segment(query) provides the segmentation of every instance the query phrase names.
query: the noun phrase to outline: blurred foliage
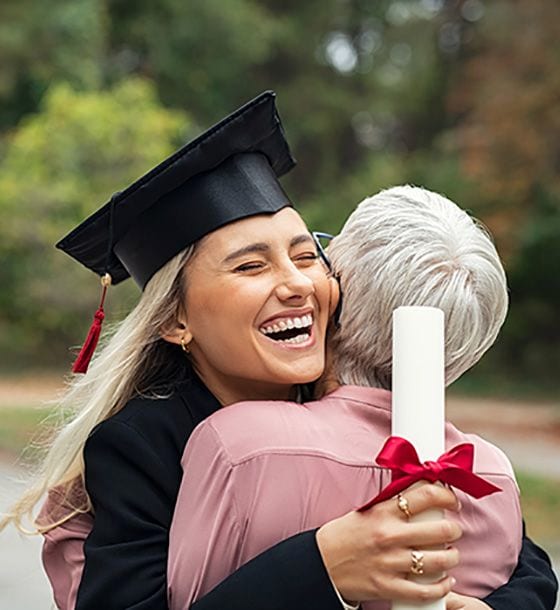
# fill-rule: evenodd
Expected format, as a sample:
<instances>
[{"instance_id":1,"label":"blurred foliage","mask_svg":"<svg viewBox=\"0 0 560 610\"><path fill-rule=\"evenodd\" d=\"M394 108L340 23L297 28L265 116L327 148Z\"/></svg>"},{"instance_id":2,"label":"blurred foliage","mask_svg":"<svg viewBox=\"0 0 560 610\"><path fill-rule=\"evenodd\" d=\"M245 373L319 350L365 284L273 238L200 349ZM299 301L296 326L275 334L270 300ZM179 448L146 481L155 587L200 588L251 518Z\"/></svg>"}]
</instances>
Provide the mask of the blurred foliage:
<instances>
[{"instance_id":1,"label":"blurred foliage","mask_svg":"<svg viewBox=\"0 0 560 610\"><path fill-rule=\"evenodd\" d=\"M560 526L557 515L560 509L560 486L557 479L547 478L521 472L517 472L516 474L521 493L522 512L527 526L528 535L546 546L560 541Z\"/></svg>"},{"instance_id":2,"label":"blurred foliage","mask_svg":"<svg viewBox=\"0 0 560 610\"><path fill-rule=\"evenodd\" d=\"M283 182L313 228L336 231L358 201L381 188L405 181L443 192L486 222L494 233L510 276L512 309L500 341L478 370L483 378L526 378L558 389L556 370L560 357L560 327L556 318L560 297L558 235L560 231L560 56L557 43L558 0L277 0L161 0L156 3L143 0L4 0L0 6L0 257L0 369L13 362L58 362L66 345L80 342L99 297L88 275L50 247L82 217L166 155L172 147L266 88L277 90L279 108L299 166ZM131 300L129 288L112 290L110 311L120 311Z\"/></svg>"},{"instance_id":3,"label":"blurred foliage","mask_svg":"<svg viewBox=\"0 0 560 610\"><path fill-rule=\"evenodd\" d=\"M2 424L0 428L0 456L20 457L23 462L32 462L41 455L41 446L45 445L52 432L60 422L56 407L48 408L36 406L19 406L15 407L2 406ZM38 430L40 430L40 438Z\"/></svg>"},{"instance_id":4,"label":"blurred foliage","mask_svg":"<svg viewBox=\"0 0 560 610\"><path fill-rule=\"evenodd\" d=\"M0 209L3 215L0 230L0 283L0 348L3 366L19 364L22 356L31 364L49 363L62 357L68 346L80 340L79 328L83 334L94 312L94 300L99 294L98 282L92 282L92 276L53 249L53 244L72 227L106 201L118 184L129 181L173 151L189 122L184 113L165 109L159 104L151 83L134 78L126 80L107 91L75 92L66 84L53 85L44 96L38 113L26 116L6 138L4 155L0 167ZM111 309L115 311L121 308L121 302L112 298Z\"/></svg>"}]
</instances>

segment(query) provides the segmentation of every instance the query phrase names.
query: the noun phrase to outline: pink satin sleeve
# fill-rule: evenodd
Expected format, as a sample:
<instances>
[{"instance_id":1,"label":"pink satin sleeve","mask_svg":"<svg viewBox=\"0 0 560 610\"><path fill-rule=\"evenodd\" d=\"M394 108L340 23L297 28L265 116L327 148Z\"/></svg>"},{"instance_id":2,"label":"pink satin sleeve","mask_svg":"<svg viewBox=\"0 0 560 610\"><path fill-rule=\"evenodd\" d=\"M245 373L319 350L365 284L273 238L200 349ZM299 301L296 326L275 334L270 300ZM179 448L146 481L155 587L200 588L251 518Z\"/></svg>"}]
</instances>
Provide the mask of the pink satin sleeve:
<instances>
[{"instance_id":1,"label":"pink satin sleeve","mask_svg":"<svg viewBox=\"0 0 560 610\"><path fill-rule=\"evenodd\" d=\"M239 552L242 534L237 517L235 498L231 483L232 470L222 447L216 441L210 426L201 426L193 431L182 460L183 471L195 475L183 478L170 531L168 574L168 602L170 610L183 610L239 567Z\"/></svg>"},{"instance_id":2,"label":"pink satin sleeve","mask_svg":"<svg viewBox=\"0 0 560 610\"><path fill-rule=\"evenodd\" d=\"M44 540L42 551L42 562L53 591L54 602L59 610L74 610L76 603L77 593L81 578L84 565L84 543L92 528L93 518L89 513L75 515L68 520L43 534ZM59 495L55 492L49 492L47 499L41 510L38 519L38 523L48 523L55 515L58 520L61 516L61 509L57 501Z\"/></svg>"}]
</instances>

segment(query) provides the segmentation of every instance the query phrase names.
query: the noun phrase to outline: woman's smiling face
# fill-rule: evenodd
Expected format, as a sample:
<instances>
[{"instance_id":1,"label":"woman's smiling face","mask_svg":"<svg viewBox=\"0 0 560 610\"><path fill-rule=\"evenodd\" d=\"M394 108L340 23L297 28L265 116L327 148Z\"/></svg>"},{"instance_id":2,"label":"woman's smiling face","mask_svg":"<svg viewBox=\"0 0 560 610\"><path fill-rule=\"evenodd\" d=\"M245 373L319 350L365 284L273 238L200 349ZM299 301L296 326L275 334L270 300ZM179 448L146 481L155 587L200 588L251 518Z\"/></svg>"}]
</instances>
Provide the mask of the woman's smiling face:
<instances>
[{"instance_id":1,"label":"woman's smiling face","mask_svg":"<svg viewBox=\"0 0 560 610\"><path fill-rule=\"evenodd\" d=\"M292 385L316 380L324 370L324 349L326 329L331 309L331 290L333 283L317 256L315 244L299 214L287 207L273 215L260 215L238 221L217 230L202 239L193 258L186 267L185 324L184 339L188 342L195 369L209 388L223 404L251 398L287 398Z\"/></svg>"}]
</instances>

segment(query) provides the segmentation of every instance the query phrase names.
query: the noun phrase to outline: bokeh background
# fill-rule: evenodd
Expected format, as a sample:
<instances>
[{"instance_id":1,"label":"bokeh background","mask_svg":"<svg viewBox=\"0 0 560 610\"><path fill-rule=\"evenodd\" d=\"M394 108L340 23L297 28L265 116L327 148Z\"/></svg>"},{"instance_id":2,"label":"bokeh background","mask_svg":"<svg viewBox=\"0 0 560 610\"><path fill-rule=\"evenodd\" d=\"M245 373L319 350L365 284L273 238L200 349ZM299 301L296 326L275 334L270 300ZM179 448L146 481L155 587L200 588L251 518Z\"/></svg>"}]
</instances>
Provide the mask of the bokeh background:
<instances>
[{"instance_id":1,"label":"bokeh background","mask_svg":"<svg viewBox=\"0 0 560 610\"><path fill-rule=\"evenodd\" d=\"M478 376L531 388L540 393L557 390L560 358L560 239L560 6L556 0L419 0L415 1L361 0L160 0L156 2L121 0L3 0L0 6L0 344L2 369L69 363L68 349L87 328L99 289L96 280L53 248L54 243L81 219L179 145L264 89L274 88L285 127L299 165L285 180L287 189L314 229L336 231L357 201L383 187L408 181L444 192L488 224L506 261L511 288L512 311L497 348L481 367ZM112 291L110 311L119 315L122 295L132 287Z\"/></svg>"},{"instance_id":2,"label":"bokeh background","mask_svg":"<svg viewBox=\"0 0 560 610\"><path fill-rule=\"evenodd\" d=\"M483 220L494 235L508 272L512 309L499 341L483 362L456 385L451 395L461 396L453 413L458 422L481 432L526 456L515 461L525 497L529 531L555 554L560 536L556 515L560 507L560 375L560 25L560 4L555 0L160 0L2 0L0 7L0 455L9 461L18 454L48 409L39 405L53 394L87 330L99 297L98 279L53 248L53 244L83 218L185 141L264 89L275 89L280 113L298 165L283 182L312 229L336 232L353 207L367 195L394 184L413 183L442 192ZM110 290L107 308L109 322L122 318L139 294L127 283Z\"/></svg>"}]
</instances>

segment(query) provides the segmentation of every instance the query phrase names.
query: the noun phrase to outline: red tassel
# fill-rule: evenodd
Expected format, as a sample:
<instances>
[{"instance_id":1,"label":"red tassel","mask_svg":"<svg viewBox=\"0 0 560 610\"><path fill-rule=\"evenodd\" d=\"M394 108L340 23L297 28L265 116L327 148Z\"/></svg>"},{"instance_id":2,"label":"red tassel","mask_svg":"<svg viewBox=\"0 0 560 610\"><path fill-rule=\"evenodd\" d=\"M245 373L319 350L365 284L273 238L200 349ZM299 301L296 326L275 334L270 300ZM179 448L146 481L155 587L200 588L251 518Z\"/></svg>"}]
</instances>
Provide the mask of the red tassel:
<instances>
[{"instance_id":1,"label":"red tassel","mask_svg":"<svg viewBox=\"0 0 560 610\"><path fill-rule=\"evenodd\" d=\"M111 284L111 278L109 274L105 274L101 280L103 286L101 298L99 306L94 316L94 319L84 343L74 363L72 369L72 373L86 373L95 350L100 336L103 321L105 316L103 307L108 286Z\"/></svg>"}]
</instances>

